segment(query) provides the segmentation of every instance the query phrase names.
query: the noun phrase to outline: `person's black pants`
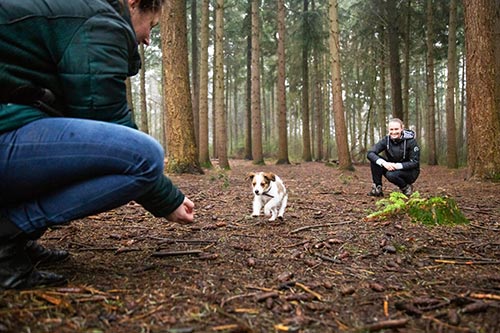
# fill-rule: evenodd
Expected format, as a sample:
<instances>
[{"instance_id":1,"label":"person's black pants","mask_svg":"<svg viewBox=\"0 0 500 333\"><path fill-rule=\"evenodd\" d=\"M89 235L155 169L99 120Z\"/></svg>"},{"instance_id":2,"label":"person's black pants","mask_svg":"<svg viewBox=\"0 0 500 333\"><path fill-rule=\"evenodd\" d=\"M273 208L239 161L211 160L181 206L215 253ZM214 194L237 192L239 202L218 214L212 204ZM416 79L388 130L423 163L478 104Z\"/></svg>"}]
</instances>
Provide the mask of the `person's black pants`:
<instances>
[{"instance_id":1,"label":"person's black pants","mask_svg":"<svg viewBox=\"0 0 500 333\"><path fill-rule=\"evenodd\" d=\"M382 175L390 182L396 185L401 189L409 184L413 184L419 176L420 170L419 168L406 170L399 170L389 171L383 167L373 162L370 162L371 171L373 183L377 185L382 185Z\"/></svg>"}]
</instances>

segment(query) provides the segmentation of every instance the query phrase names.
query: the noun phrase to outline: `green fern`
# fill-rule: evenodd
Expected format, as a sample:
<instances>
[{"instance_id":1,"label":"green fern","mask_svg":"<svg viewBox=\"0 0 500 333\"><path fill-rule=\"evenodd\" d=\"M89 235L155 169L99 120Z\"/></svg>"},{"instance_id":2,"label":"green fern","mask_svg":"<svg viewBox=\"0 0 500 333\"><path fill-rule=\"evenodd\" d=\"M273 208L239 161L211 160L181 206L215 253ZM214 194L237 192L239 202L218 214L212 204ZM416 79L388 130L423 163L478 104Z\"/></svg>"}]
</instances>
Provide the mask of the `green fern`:
<instances>
[{"instance_id":1,"label":"green fern","mask_svg":"<svg viewBox=\"0 0 500 333\"><path fill-rule=\"evenodd\" d=\"M421 223L427 225L445 225L468 224L469 222L462 213L453 199L448 197L432 197L428 199L421 198L418 192L413 193L409 198L405 195L399 192L392 192L389 198L379 200L376 204L379 210L372 213L367 216L368 220L377 219L383 219L400 214L407 214L413 223Z\"/></svg>"}]
</instances>

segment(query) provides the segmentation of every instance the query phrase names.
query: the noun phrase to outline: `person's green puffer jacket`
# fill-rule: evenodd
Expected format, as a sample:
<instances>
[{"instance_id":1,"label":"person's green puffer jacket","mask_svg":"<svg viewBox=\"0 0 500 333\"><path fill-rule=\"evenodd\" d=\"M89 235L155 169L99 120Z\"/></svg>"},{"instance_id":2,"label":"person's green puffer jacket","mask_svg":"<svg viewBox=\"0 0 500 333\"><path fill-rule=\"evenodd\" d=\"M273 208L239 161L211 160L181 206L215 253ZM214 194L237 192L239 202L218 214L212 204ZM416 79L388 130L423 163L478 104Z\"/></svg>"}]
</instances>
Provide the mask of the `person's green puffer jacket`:
<instances>
[{"instance_id":1,"label":"person's green puffer jacket","mask_svg":"<svg viewBox=\"0 0 500 333\"><path fill-rule=\"evenodd\" d=\"M100 120L132 126L131 114L126 99L125 80L127 76L135 75L138 71L140 64L135 33L129 19L128 7L117 0L39 0L35 1L21 0L1 0L0 5L0 74L0 104L16 102L14 94L21 87L32 87L49 89L55 96L55 108L66 116L71 117ZM0 132L17 128L35 119L46 116L38 110L13 104L3 105L0 114Z\"/></svg>"},{"instance_id":2,"label":"person's green puffer jacket","mask_svg":"<svg viewBox=\"0 0 500 333\"><path fill-rule=\"evenodd\" d=\"M42 106L34 107L30 96L42 89L48 89L53 95L53 101L49 99L49 107L67 117L94 119L134 127L126 97L125 78L137 74L140 67L140 61L135 33L131 23L127 4L119 0L0 0L0 133L16 129L30 122L50 115ZM140 203L157 216L166 216L184 201L184 196L170 181L167 177L163 177L150 194L140 199Z\"/></svg>"}]
</instances>

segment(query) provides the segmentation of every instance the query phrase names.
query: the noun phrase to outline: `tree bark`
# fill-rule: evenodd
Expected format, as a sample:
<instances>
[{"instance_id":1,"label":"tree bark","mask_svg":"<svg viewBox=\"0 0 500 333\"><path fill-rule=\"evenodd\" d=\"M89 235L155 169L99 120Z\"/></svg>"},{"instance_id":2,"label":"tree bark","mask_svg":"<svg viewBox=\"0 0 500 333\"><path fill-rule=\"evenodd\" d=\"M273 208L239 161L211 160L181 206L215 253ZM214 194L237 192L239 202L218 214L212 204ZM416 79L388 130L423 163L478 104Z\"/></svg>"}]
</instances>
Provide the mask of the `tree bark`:
<instances>
[{"instance_id":1,"label":"tree bark","mask_svg":"<svg viewBox=\"0 0 500 333\"><path fill-rule=\"evenodd\" d=\"M251 12L252 32L252 39L251 74L251 105L252 127L252 156L254 164L264 164L262 148L262 127L261 120L260 71L260 16L259 14L260 0L252 0Z\"/></svg>"},{"instance_id":2,"label":"tree bark","mask_svg":"<svg viewBox=\"0 0 500 333\"><path fill-rule=\"evenodd\" d=\"M427 31L426 41L427 49L427 75L426 79L427 83L427 122L426 126L427 140L426 139L427 146L428 158L427 163L430 165L437 165L436 148L436 129L435 118L436 114L435 107L435 101L434 58L434 47L433 18L433 13L432 0L427 0L427 9L426 13L427 17L427 21L426 25Z\"/></svg>"},{"instance_id":3,"label":"tree bark","mask_svg":"<svg viewBox=\"0 0 500 333\"><path fill-rule=\"evenodd\" d=\"M148 120L148 112L146 98L146 82L145 84L146 79L145 74L146 70L145 57L145 52L144 45L142 43L139 47L142 64L140 71L140 120L141 118L140 124L140 128L144 133L148 134L150 133L149 129Z\"/></svg>"},{"instance_id":4,"label":"tree bark","mask_svg":"<svg viewBox=\"0 0 500 333\"><path fill-rule=\"evenodd\" d=\"M195 138L198 148L199 146L199 92L200 88L199 75L199 59L198 36L198 23L197 6L198 0L192 0L191 3L191 59L192 93L192 103L193 115L195 134Z\"/></svg>"},{"instance_id":5,"label":"tree bark","mask_svg":"<svg viewBox=\"0 0 500 333\"><path fill-rule=\"evenodd\" d=\"M223 52L223 40L224 34L223 28L224 0L217 0L215 11L216 16L215 25L215 41L216 45L215 60L216 73L215 80L215 122L217 135L217 139L216 143L217 147L217 152L219 163L219 167L223 169L230 169L227 154L227 140L226 117L224 97L224 75Z\"/></svg>"},{"instance_id":6,"label":"tree bark","mask_svg":"<svg viewBox=\"0 0 500 333\"><path fill-rule=\"evenodd\" d=\"M253 160L252 153L253 150L252 145L252 80L252 27L251 24L248 30L247 41L247 64L246 91L245 126L245 159L249 160ZM253 0L248 0L248 16L251 23L252 20L252 4Z\"/></svg>"},{"instance_id":7,"label":"tree bark","mask_svg":"<svg viewBox=\"0 0 500 333\"><path fill-rule=\"evenodd\" d=\"M303 127L302 131L303 135L303 150L302 159L305 161L312 161L311 150L310 118L309 105L309 75L308 60L309 52L307 44L305 42L302 51L302 115L302 119ZM304 14L307 14L308 8L308 0L304 0Z\"/></svg>"},{"instance_id":8,"label":"tree bark","mask_svg":"<svg viewBox=\"0 0 500 333\"><path fill-rule=\"evenodd\" d=\"M497 0L464 0L465 26L466 54L467 67L466 71L467 79L467 130L468 152L468 169L470 177L484 179L500 179L500 114L496 92L498 92L498 78L495 71L500 54L494 54L500 49L495 44L495 27L498 28L499 12Z\"/></svg>"},{"instance_id":9,"label":"tree bark","mask_svg":"<svg viewBox=\"0 0 500 333\"><path fill-rule=\"evenodd\" d=\"M134 106L133 99L132 86L130 77L127 77L126 81L125 79L126 89L126 96L128 105L132 113L132 119L136 120L134 112Z\"/></svg>"},{"instance_id":10,"label":"tree bark","mask_svg":"<svg viewBox=\"0 0 500 333\"><path fill-rule=\"evenodd\" d=\"M396 6L396 1L392 0L387 0L387 25L389 50L390 72L392 111L392 116L401 119L404 119L402 102L401 75L401 67L399 55L400 44L399 42L398 19L398 10Z\"/></svg>"},{"instance_id":11,"label":"tree bark","mask_svg":"<svg viewBox=\"0 0 500 333\"><path fill-rule=\"evenodd\" d=\"M285 80L286 76L285 57L285 9L284 0L278 0L278 18L277 23L278 37L277 54L278 62L277 83L278 117L278 159L277 164L289 164L288 149L288 144L286 99Z\"/></svg>"},{"instance_id":12,"label":"tree bark","mask_svg":"<svg viewBox=\"0 0 500 333\"><path fill-rule=\"evenodd\" d=\"M161 25L161 34L163 58L164 94L166 112L165 123L165 128L167 136L168 158L166 171L176 173L203 173L199 165L195 140L189 76L186 18L186 0L173 0L167 2L162 12Z\"/></svg>"},{"instance_id":13,"label":"tree bark","mask_svg":"<svg viewBox=\"0 0 500 333\"><path fill-rule=\"evenodd\" d=\"M209 32L209 0L202 0L201 9L200 43L200 71L199 112L199 138L198 142L199 146L199 161L202 166L208 168L212 166L209 154L209 133L208 110L208 54Z\"/></svg>"},{"instance_id":14,"label":"tree bark","mask_svg":"<svg viewBox=\"0 0 500 333\"><path fill-rule=\"evenodd\" d=\"M455 116L455 91L457 79L457 55L456 38L457 16L457 4L456 0L450 0L449 26L448 39L448 57L447 72L448 70L446 97L446 118L447 152L447 164L448 168L458 168L457 151L457 142Z\"/></svg>"},{"instance_id":15,"label":"tree bark","mask_svg":"<svg viewBox=\"0 0 500 333\"><path fill-rule=\"evenodd\" d=\"M337 0L330 0L329 4L330 36L330 45L332 73L333 103L334 103L333 108L335 127L335 135L338 153L339 164L339 168L343 170L353 170L353 167L350 155L347 137L347 131L345 121L342 93L339 46L340 48L339 35Z\"/></svg>"}]
</instances>

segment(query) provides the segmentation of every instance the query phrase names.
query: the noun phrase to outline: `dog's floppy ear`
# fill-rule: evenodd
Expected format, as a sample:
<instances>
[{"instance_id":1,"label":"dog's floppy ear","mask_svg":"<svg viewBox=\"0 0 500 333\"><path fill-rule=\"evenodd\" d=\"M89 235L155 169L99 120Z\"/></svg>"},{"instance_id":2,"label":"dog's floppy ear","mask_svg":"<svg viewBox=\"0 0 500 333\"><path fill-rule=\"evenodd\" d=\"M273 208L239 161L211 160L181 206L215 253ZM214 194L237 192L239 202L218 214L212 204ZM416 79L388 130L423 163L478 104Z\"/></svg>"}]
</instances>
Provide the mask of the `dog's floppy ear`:
<instances>
[{"instance_id":1,"label":"dog's floppy ear","mask_svg":"<svg viewBox=\"0 0 500 333\"><path fill-rule=\"evenodd\" d=\"M251 172L247 173L246 179L252 180L256 174L254 172Z\"/></svg>"},{"instance_id":2,"label":"dog's floppy ear","mask_svg":"<svg viewBox=\"0 0 500 333\"><path fill-rule=\"evenodd\" d=\"M275 174L271 172L266 172L268 173L264 173L264 177L270 181L275 181L276 177L275 179Z\"/></svg>"}]
</instances>

